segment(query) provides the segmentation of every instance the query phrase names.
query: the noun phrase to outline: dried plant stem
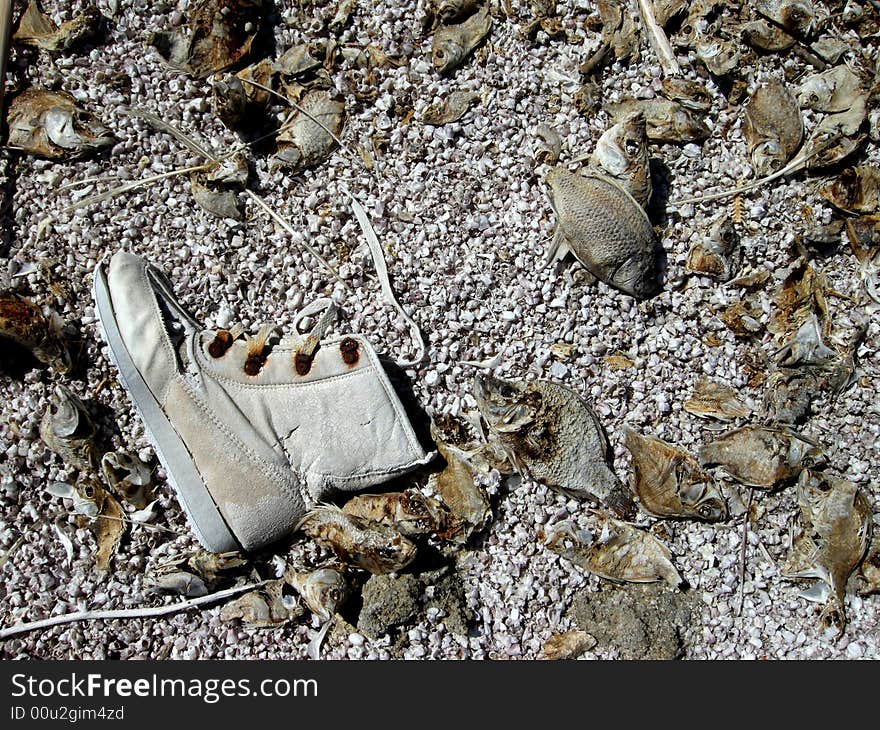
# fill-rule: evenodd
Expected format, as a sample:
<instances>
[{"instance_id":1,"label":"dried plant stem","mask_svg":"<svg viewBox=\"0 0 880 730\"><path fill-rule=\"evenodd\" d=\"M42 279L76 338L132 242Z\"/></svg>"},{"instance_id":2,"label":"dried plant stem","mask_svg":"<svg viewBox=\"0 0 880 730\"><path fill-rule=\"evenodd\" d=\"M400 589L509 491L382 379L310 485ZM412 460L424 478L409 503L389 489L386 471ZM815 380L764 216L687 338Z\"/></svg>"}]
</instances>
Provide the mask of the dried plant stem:
<instances>
[{"instance_id":1,"label":"dried plant stem","mask_svg":"<svg viewBox=\"0 0 880 730\"><path fill-rule=\"evenodd\" d=\"M748 527L754 496L754 492L751 488L749 491L749 498L743 520L740 562L739 583L739 601L737 615L741 615L744 604L744 589Z\"/></svg>"},{"instance_id":2,"label":"dried plant stem","mask_svg":"<svg viewBox=\"0 0 880 730\"><path fill-rule=\"evenodd\" d=\"M178 536L183 536L186 534L168 527L137 521L122 517L123 518L100 514L90 518L93 522L102 519L120 522L134 526L144 527L149 530L162 531Z\"/></svg>"},{"instance_id":3,"label":"dried plant stem","mask_svg":"<svg viewBox=\"0 0 880 730\"><path fill-rule=\"evenodd\" d=\"M675 57L668 39L664 31L657 22L654 13L652 0L638 0L639 7L643 23L647 32L650 42L658 56L665 75L677 76L681 73L680 67Z\"/></svg>"},{"instance_id":4,"label":"dried plant stem","mask_svg":"<svg viewBox=\"0 0 880 730\"><path fill-rule=\"evenodd\" d=\"M24 535L20 535L16 540L0 559L0 569L9 561L14 554L24 542Z\"/></svg>"},{"instance_id":5,"label":"dried plant stem","mask_svg":"<svg viewBox=\"0 0 880 730\"><path fill-rule=\"evenodd\" d=\"M0 0L0 118L5 118L4 103L6 61L11 41L12 28L13 4L12 0Z\"/></svg>"},{"instance_id":6,"label":"dried plant stem","mask_svg":"<svg viewBox=\"0 0 880 730\"><path fill-rule=\"evenodd\" d=\"M113 620L158 617L176 613L205 605L261 587L266 581L233 587L204 596L169 605L145 608L87 611L70 613L28 623L21 624L0 630L0 640L13 636L58 625L91 620Z\"/></svg>"}]
</instances>

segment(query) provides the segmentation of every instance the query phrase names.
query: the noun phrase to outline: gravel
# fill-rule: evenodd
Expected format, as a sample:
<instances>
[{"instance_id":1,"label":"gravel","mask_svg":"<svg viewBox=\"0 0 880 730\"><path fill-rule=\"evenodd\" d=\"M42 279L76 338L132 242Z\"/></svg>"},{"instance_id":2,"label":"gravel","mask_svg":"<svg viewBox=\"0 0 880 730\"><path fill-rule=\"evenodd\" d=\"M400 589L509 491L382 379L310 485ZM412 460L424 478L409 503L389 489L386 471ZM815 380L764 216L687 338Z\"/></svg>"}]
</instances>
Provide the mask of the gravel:
<instances>
[{"instance_id":1,"label":"gravel","mask_svg":"<svg viewBox=\"0 0 880 730\"><path fill-rule=\"evenodd\" d=\"M199 162L181 143L124 114L126 105L152 112L222 152L237 141L211 114L211 84L168 69L145 41L150 32L179 23L187 3L122 3L104 43L87 53L50 59L45 54L14 52L9 77L71 92L111 128L119 141L106 156L64 164L2 154L0 172L7 207L0 276L42 262L52 281L37 271L9 281L52 305L79 330L82 367L63 380L97 409L113 445L150 460L153 452L97 338L89 281L98 260L122 246L144 255L165 271L184 304L211 327L238 321L253 332L265 321L289 329L298 310L319 296L333 296L346 313L336 330L366 333L377 348L400 360L412 353L405 321L385 303L345 190L363 203L385 248L395 291L427 337L425 363L406 372L426 412L461 416L474 409L469 364L501 354L500 376L555 379L579 390L596 408L608 432L621 479L630 476L623 429L628 426L694 451L720 429L681 408L698 378L709 375L759 403L764 391L752 376L774 349L768 337L750 343L735 338L718 319L719 308L739 297L737 290L683 272L689 245L732 205L728 201L653 212L668 258L667 282L660 296L640 304L600 283L586 284L575 268L538 270L555 224L541 180L549 168L534 166L535 128L547 123L564 138L563 162L589 154L609 119L602 111L584 119L572 105L578 71L596 34L584 27L592 2L562 0L557 6L569 39L534 46L518 34L531 13L523 0L510 0L515 19L498 18L489 41L451 77L439 77L430 66L430 37L420 33L421 6L397 0L364 3L339 40L411 56L410 65L377 69L370 83L379 93L374 103L355 100L353 83L368 88L367 73L346 62L332 77L350 112L342 141L371 148L377 166L372 174L353 155L338 151L325 164L298 177L269 172L265 155L253 156L255 190L299 232L290 237L248 200L246 223L215 219L192 203L187 177L174 177L71 213L59 213L68 204L106 188L110 179L134 180ZM23 541L0 568L0 626L87 608L130 608L175 601L147 592L143 574L156 559L196 547L162 468L157 468L159 523L180 536L135 527L124 541L109 576L99 577L93 565L94 539L44 488L70 472L39 440L38 424L58 375L34 368L19 378L0 378L0 555ZM773 494L757 493L747 552L742 614L738 613L740 519L719 525L667 524L665 540L690 588L686 598L693 620L676 637L686 658L880 658L880 599L848 597L849 626L842 641L820 628L815 610L779 572L799 518L792 489ZM586 519L588 507L529 481L491 476L494 518L476 542L454 556L471 628L452 632L431 605L402 630L392 653L409 658L535 658L551 635L577 628L569 608L599 592L601 582L542 547L541 532L549 522ZM319 625L316 618L261 632L221 621L217 607L158 619L64 625L6 640L0 647L2 657L74 658L302 658ZM877 309L865 307L854 256L845 247L817 263L845 299L831 299L836 325L845 333L858 313L870 317L856 384L838 396L819 399L804 432L822 442L834 472L857 483L876 505L880 492L874 467L880 460L880 415L874 387L879 370ZM742 246L747 264L771 270L774 283L783 279L794 239L811 217L827 223L831 210L818 195L818 179L794 175L745 196ZM710 79L712 136L700 146L653 145L672 199L735 184L750 173L738 107L732 107ZM601 83L605 100L658 91L661 72L646 44L641 62L607 68ZM392 639L342 626L329 633L321 655L330 658L388 658ZM279 50L321 34L313 6L278 0L274 39ZM483 97L459 122L435 128L419 122L423 110L457 88L476 91ZM807 70L799 58L767 56L741 71L751 91L763 79ZM300 245L305 240L338 265L351 292L332 280ZM275 550L289 561L320 557L298 539ZM43 7L57 20L67 20L84 4L46 0ZM585 657L617 657L621 649L603 641ZM603 359L618 352L633 361L633 367L612 370ZM692 54L680 58L687 78L699 79ZM557 342L576 346L565 361L549 350ZM767 322L773 283L759 297ZM74 542L70 563L56 525ZM120 73L130 79L130 89L106 83ZM867 160L880 162L877 145L867 145ZM748 496L726 481L724 492ZM807 116L808 133L820 115Z\"/></svg>"}]
</instances>

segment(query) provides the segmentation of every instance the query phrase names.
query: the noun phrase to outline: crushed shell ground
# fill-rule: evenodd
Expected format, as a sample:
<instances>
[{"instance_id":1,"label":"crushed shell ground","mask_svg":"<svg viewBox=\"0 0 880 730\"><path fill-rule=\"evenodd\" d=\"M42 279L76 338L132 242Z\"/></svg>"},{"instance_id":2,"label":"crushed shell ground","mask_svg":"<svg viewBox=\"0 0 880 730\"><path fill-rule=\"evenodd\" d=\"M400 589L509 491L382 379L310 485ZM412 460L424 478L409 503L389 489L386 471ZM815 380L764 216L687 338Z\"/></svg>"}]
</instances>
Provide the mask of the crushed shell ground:
<instances>
[{"instance_id":1,"label":"crushed shell ground","mask_svg":"<svg viewBox=\"0 0 880 730\"><path fill-rule=\"evenodd\" d=\"M563 162L589 154L609 119L601 110L586 119L573 106L578 67L589 55L585 22L593 3L563 0L557 6L569 39L534 46L518 34L530 14L527 3L511 0L517 19L497 19L490 39L451 77L439 77L430 66L430 36L421 34L422 2L379 0L361 5L339 42L368 44L409 57L409 65L375 71L376 101L359 103L342 71L332 77L350 112L342 140L350 148L378 141L373 174L343 151L299 177L268 171L265 155L253 157L255 190L299 232L288 236L248 200L246 223L215 219L192 203L187 177L175 177L57 218L41 237L37 227L59 209L109 186L105 180L129 181L199 162L179 142L122 113L126 105L154 113L222 152L237 141L212 115L210 84L168 69L145 41L150 32L180 22L185 3L98 2L103 12L118 7L106 42L88 52L10 64L34 85L66 89L110 126L118 141L108 155L64 164L1 155L5 224L2 269L6 285L24 283L11 275L35 262L47 262L55 288L54 305L81 333L81 367L70 384L78 394L100 404L115 445L150 460L152 451L98 339L90 291L91 274L100 258L122 246L145 256L166 272L185 305L210 326L238 320L253 332L266 321L288 328L298 310L315 297L332 295L346 312L335 330L365 333L379 350L401 359L412 350L404 321L385 303L345 191L364 203L385 248L396 292L425 334L429 348L423 365L408 371L416 396L430 415L473 410L471 362L502 354L499 375L556 380L578 389L595 406L610 436L618 475L630 478L623 430L628 426L695 451L721 428L682 409L698 377L714 377L759 404L764 386L753 378L773 349L770 340L738 341L717 316L738 291L683 271L689 245L731 206L729 201L671 209L655 218L669 262L663 293L642 305L602 285L580 282L574 268L538 271L555 223L533 155L538 125L549 124L564 137ZM152 562L196 546L161 467L157 470L160 523L181 536L135 528L124 541L109 577L95 574L93 537L43 487L70 474L39 439L38 425L57 375L35 368L19 379L0 380L0 551L22 543L0 570L0 624L6 626L85 608L131 608L177 601L147 592L143 575ZM667 524L667 542L698 606L681 638L687 658L851 658L880 656L880 598L848 597L849 627L841 641L820 629L816 611L779 572L799 516L792 488L755 499L756 519L749 532L742 613L738 609L741 517L719 525ZM459 553L458 568L473 623L468 637L450 633L436 610L404 630L393 653L408 658L536 658L548 637L573 627L567 609L583 591L615 590L543 548L539 534L548 522L585 518L587 507L529 482L489 478L494 514L481 539ZM26 634L0 643L1 656L52 658L301 658L320 623L308 616L277 630L256 630L221 621L214 607L158 619L80 623ZM823 444L833 471L857 483L879 505L878 315L865 307L853 255L845 245L818 264L844 298L832 300L835 326L846 332L856 314L870 318L856 385L834 398L821 398L803 431ZM817 193L819 179L796 175L745 196L742 245L748 266L768 268L775 278L760 296L767 321L773 284L785 275L795 236L813 219L827 222L832 211ZM713 133L702 146L651 145L671 200L750 176L739 108L706 79L714 103L707 119ZM656 95L662 73L647 44L638 63L610 66L600 80L605 100ZM320 34L315 8L286 1L277 2L275 40L279 51ZM330 658L385 658L392 655L392 637L370 640L346 626L329 634L321 655ZM482 99L459 123L434 128L420 122L423 110L457 88L477 91ZM805 74L802 60L771 55L739 70L750 89L765 78ZM333 283L299 243L305 239L336 265L351 291ZM46 1L43 6L57 19L69 19L81 4ZM26 282L35 297L51 295L45 276L32 272ZM281 555L292 563L316 552L297 541ZM576 346L570 361L557 360L549 348L560 341ZM54 529L56 521L75 544L70 563ZM614 371L603 358L624 353L634 365ZM685 77L698 80L694 55L680 55ZM606 643L583 655L611 659L619 652ZM868 144L865 159L880 161L877 145ZM745 492L723 481L729 500ZM130 92L110 82L127 76ZM806 114L808 134L817 117Z\"/></svg>"}]
</instances>

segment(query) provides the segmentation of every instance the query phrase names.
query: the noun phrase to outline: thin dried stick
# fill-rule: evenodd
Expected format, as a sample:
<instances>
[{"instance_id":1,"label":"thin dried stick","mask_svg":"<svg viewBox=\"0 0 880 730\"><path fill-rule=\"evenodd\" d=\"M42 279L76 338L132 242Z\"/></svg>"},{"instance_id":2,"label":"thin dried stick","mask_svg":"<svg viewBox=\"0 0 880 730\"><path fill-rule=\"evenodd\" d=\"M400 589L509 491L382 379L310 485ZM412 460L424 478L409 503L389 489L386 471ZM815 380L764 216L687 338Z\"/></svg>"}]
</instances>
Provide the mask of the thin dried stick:
<instances>
[{"instance_id":1,"label":"thin dried stick","mask_svg":"<svg viewBox=\"0 0 880 730\"><path fill-rule=\"evenodd\" d=\"M74 612L28 623L19 624L5 629L0 629L0 640L13 636L58 625L82 621L95 620L111 620L158 617L168 615L215 602L265 585L266 581L234 587L178 603L155 607L134 609L122 609Z\"/></svg>"},{"instance_id":2,"label":"thin dried stick","mask_svg":"<svg viewBox=\"0 0 880 730\"><path fill-rule=\"evenodd\" d=\"M742 614L744 602L744 588L745 576L746 554L749 518L754 497L754 492L751 488L749 491L749 498L743 520L742 539L740 561L739 588L739 596L738 615Z\"/></svg>"},{"instance_id":3,"label":"thin dried stick","mask_svg":"<svg viewBox=\"0 0 880 730\"><path fill-rule=\"evenodd\" d=\"M659 58L664 74L674 76L681 74L680 67L675 57L668 39L664 31L657 22L654 15L652 0L639 0L638 4L643 22L650 41Z\"/></svg>"},{"instance_id":4,"label":"thin dried stick","mask_svg":"<svg viewBox=\"0 0 880 730\"><path fill-rule=\"evenodd\" d=\"M159 525L155 525L148 523L140 522L123 517L123 518L100 514L93 517L88 517L92 521L96 521L102 519L121 522L130 525L143 527L149 530L160 531L164 531L177 536L183 536L186 534L168 527Z\"/></svg>"},{"instance_id":5,"label":"thin dried stick","mask_svg":"<svg viewBox=\"0 0 880 730\"><path fill-rule=\"evenodd\" d=\"M12 27L13 4L12 0L0 0L0 119L5 118L3 102L4 100L6 61L11 41Z\"/></svg>"}]
</instances>

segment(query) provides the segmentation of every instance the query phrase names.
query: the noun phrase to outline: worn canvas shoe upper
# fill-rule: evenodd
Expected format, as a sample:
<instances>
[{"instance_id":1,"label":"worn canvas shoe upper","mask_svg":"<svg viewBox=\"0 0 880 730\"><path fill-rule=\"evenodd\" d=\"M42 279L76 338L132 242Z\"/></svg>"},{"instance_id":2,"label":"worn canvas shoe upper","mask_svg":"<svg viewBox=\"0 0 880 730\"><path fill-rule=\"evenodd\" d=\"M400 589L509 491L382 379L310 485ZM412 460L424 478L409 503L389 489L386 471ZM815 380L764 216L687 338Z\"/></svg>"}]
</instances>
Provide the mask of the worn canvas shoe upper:
<instances>
[{"instance_id":1,"label":"worn canvas shoe upper","mask_svg":"<svg viewBox=\"0 0 880 730\"><path fill-rule=\"evenodd\" d=\"M334 490L354 490L374 485L418 466L430 458L420 446L400 402L368 341L358 335L322 340L298 336L267 348L261 340L236 338L236 331L207 331L181 309L163 276L139 256L121 251L96 270L95 297L99 321L112 358L201 542L212 552L255 548L279 539L292 530L310 506Z\"/></svg>"}]
</instances>

